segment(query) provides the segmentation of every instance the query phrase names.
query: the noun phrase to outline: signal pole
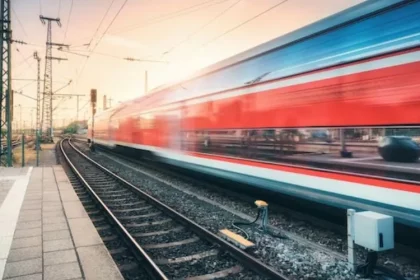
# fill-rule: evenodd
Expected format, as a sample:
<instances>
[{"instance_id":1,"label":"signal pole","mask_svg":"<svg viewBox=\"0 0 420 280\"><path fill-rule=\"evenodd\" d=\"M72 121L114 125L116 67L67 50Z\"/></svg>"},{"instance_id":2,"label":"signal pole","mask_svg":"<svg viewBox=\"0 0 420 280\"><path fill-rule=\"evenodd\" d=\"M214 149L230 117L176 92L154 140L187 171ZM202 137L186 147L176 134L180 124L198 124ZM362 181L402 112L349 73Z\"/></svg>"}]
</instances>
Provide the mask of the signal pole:
<instances>
[{"instance_id":1,"label":"signal pole","mask_svg":"<svg viewBox=\"0 0 420 280\"><path fill-rule=\"evenodd\" d=\"M13 96L11 88L11 47L12 37L10 17L10 0L0 0L0 10L1 34L0 39L1 51L0 71L1 75L0 90L0 148L0 166L12 166L12 120ZM6 133L6 147L2 146L2 134ZM6 154L2 156L4 148L7 150Z\"/></svg>"},{"instance_id":2,"label":"signal pole","mask_svg":"<svg viewBox=\"0 0 420 280\"><path fill-rule=\"evenodd\" d=\"M37 61L37 89L36 108L36 135L38 136L41 131L41 117L40 104L41 98L40 93L41 95L40 86L41 88L40 70L40 66L41 58L39 57L37 52L34 52L34 59L38 60Z\"/></svg>"},{"instance_id":3,"label":"signal pole","mask_svg":"<svg viewBox=\"0 0 420 280\"><path fill-rule=\"evenodd\" d=\"M91 89L91 98L90 98L92 110L92 134L91 145L90 147L92 151L95 151L94 142L94 127L96 110L97 94L97 90L95 89Z\"/></svg>"},{"instance_id":4,"label":"signal pole","mask_svg":"<svg viewBox=\"0 0 420 280\"><path fill-rule=\"evenodd\" d=\"M70 47L68 45L60 44L52 42L52 28L51 23L52 21L56 22L59 27L61 27L61 23L59 18L51 18L40 15L40 20L44 25L47 20L47 31L46 54L45 60L44 83L44 88L43 95L44 95L42 107L42 111L43 115L42 120L42 125L45 126L47 139L51 142L53 141L53 132L52 119L53 121L52 112L52 98L53 94L52 89L52 60L62 61L63 60L68 60L65 58L52 57L52 46Z\"/></svg>"},{"instance_id":5,"label":"signal pole","mask_svg":"<svg viewBox=\"0 0 420 280\"><path fill-rule=\"evenodd\" d=\"M144 94L146 95L148 92L148 72L146 69L145 73L145 77L144 80L145 78L144 85Z\"/></svg>"}]
</instances>

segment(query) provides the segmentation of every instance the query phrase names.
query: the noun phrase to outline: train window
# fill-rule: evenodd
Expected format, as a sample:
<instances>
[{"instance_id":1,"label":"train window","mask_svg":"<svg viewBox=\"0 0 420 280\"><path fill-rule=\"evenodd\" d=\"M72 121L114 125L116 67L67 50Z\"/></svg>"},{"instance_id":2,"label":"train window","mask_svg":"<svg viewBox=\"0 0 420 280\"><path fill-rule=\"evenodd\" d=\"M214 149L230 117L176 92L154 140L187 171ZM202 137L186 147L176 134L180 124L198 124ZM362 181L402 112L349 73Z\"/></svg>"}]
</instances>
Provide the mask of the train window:
<instances>
[{"instance_id":1,"label":"train window","mask_svg":"<svg viewBox=\"0 0 420 280\"><path fill-rule=\"evenodd\" d=\"M338 169L348 165L387 165L389 160L393 160L392 153L397 153L401 154L401 150L395 149L395 147L404 147L411 156L405 157L411 160L409 164L413 164L420 169L420 163L413 162L420 156L420 126L411 128L344 128L345 139L340 139L340 129L334 128L315 129L311 128L282 128L258 130L252 129L194 131L196 137L188 137L184 134L182 147L186 150L217 155L236 157L247 159L278 163L296 164L316 168ZM340 152L344 146L347 151L352 152L358 161L342 159ZM390 171L383 171L385 175L394 176ZM381 151L383 147L388 147L385 154ZM386 135L400 135L398 136L384 136ZM391 139L397 139L393 143Z\"/></svg>"}]
</instances>

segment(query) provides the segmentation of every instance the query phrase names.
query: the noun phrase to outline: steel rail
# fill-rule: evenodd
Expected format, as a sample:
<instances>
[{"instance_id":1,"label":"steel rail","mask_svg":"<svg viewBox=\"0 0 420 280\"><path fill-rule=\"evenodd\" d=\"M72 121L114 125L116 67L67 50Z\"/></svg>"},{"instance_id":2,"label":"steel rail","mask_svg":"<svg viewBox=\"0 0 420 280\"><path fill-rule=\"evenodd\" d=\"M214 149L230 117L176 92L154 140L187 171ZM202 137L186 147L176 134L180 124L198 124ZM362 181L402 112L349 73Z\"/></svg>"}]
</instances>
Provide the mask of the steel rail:
<instances>
[{"instance_id":1,"label":"steel rail","mask_svg":"<svg viewBox=\"0 0 420 280\"><path fill-rule=\"evenodd\" d=\"M129 182L93 160L87 156L73 145L69 139L69 143L72 148L83 157L95 166L125 185L150 203L161 210L166 214L191 229L193 232L212 243L215 243L228 252L242 264L246 265L246 268L250 269L259 274L272 279L285 280L289 280L289 278L281 274L240 249L229 243L223 239L199 225L185 216L179 213L170 207L164 204L150 195L141 190Z\"/></svg>"},{"instance_id":2,"label":"steel rail","mask_svg":"<svg viewBox=\"0 0 420 280\"><path fill-rule=\"evenodd\" d=\"M130 248L135 248L135 255L141 259L142 263L146 262L147 266L146 269L153 278L157 279L161 279L165 280L169 279L160 269L153 261L150 257L120 222L102 200L91 187L85 179L80 173L71 161L64 150L63 146L63 142L67 140L73 149L80 154L80 153L71 143L68 139L62 139L60 142L60 148L63 155L72 170L81 181L88 191L99 204L106 214L111 220L117 228L119 232L123 235L126 241L133 247Z\"/></svg>"}]
</instances>

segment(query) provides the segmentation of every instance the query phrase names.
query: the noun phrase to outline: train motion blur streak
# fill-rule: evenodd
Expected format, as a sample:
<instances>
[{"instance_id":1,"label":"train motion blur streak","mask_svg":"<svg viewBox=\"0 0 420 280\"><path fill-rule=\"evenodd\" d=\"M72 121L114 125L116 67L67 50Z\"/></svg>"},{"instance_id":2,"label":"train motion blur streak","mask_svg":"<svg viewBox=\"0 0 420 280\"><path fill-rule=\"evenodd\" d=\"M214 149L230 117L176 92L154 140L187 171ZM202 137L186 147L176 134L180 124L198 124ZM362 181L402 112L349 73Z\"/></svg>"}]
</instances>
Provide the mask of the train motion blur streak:
<instances>
[{"instance_id":1,"label":"train motion blur streak","mask_svg":"<svg viewBox=\"0 0 420 280\"><path fill-rule=\"evenodd\" d=\"M420 163L388 163L378 156L377 140L388 135L411 136L415 141L420 134L420 1L368 1L209 67L187 81L156 89L150 94L108 110L95 117L95 143L113 147L120 146L152 152L159 160L194 170L243 182L262 188L343 208L368 209L394 215L399 222L420 226L420 186L416 183L404 183L389 179L368 178L362 174L347 174L313 168L317 160L327 160L339 164L345 164L347 160L355 164L377 166L397 166L420 174ZM354 155L352 159L340 158L340 131ZM298 167L285 164L290 159L302 161ZM389 177L385 168L381 177Z\"/></svg>"}]
</instances>

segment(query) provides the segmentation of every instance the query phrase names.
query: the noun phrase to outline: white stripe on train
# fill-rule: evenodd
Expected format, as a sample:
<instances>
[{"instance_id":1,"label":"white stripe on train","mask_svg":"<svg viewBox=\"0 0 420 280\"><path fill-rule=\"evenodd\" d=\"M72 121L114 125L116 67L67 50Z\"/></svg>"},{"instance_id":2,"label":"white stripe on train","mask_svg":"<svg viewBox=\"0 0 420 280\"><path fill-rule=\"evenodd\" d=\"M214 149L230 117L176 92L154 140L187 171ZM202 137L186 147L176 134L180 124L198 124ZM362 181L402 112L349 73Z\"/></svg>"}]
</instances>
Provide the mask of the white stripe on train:
<instances>
[{"instance_id":1,"label":"white stripe on train","mask_svg":"<svg viewBox=\"0 0 420 280\"><path fill-rule=\"evenodd\" d=\"M363 199L389 205L420 211L420 194L411 192L351 182L308 175L259 167L227 162L220 160L209 159L196 157L172 150L152 146L120 142L114 142L116 144L133 148L151 151L162 157L191 164L199 165L211 168L218 169L275 181L283 183L296 185L309 189L323 191L353 197L357 199ZM99 144L109 146L109 142L102 140L94 140Z\"/></svg>"}]
</instances>

